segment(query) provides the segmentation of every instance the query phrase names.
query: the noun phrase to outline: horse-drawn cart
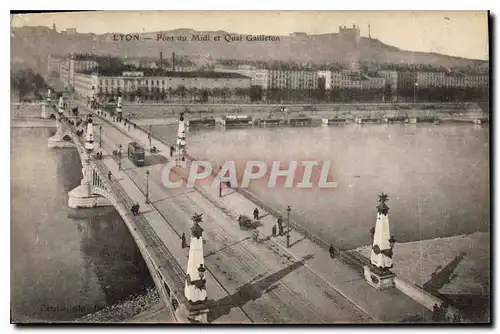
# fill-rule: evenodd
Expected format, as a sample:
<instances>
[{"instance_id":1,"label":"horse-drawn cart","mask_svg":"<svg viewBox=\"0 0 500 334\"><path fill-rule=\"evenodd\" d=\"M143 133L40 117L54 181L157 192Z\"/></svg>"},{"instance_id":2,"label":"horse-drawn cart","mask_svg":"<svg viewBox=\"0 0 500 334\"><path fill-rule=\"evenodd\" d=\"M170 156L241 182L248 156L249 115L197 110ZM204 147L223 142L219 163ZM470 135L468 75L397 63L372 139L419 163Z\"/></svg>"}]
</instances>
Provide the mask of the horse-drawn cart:
<instances>
[{"instance_id":1,"label":"horse-drawn cart","mask_svg":"<svg viewBox=\"0 0 500 334\"><path fill-rule=\"evenodd\" d=\"M259 226L258 221L255 221L244 215L240 215L238 219L238 222L240 229L255 229Z\"/></svg>"}]
</instances>

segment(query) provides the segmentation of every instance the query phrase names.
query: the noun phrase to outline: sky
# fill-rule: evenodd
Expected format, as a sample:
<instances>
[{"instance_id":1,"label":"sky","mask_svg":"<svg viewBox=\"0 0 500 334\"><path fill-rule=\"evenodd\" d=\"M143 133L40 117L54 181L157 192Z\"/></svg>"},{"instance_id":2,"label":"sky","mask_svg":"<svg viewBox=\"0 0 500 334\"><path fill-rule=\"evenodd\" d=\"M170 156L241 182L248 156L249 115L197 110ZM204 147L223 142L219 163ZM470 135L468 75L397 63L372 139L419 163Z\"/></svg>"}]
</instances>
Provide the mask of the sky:
<instances>
[{"instance_id":1,"label":"sky","mask_svg":"<svg viewBox=\"0 0 500 334\"><path fill-rule=\"evenodd\" d=\"M76 28L78 32L86 33L91 32L98 34L111 32L120 33L145 32L186 28L198 30L220 30L244 34L286 35L292 32L305 32L309 34L336 33L340 24L352 27L353 23L360 26L362 36L368 37L368 25L370 25L371 36L385 43L405 50L431 52L435 52L460 57L489 60L488 31L488 15L486 11L392 11L285 11L167 11L107 11L99 12L50 13L13 15L11 21L11 27L30 26L47 26L51 28L54 22L58 31L70 28Z\"/></svg>"}]
</instances>

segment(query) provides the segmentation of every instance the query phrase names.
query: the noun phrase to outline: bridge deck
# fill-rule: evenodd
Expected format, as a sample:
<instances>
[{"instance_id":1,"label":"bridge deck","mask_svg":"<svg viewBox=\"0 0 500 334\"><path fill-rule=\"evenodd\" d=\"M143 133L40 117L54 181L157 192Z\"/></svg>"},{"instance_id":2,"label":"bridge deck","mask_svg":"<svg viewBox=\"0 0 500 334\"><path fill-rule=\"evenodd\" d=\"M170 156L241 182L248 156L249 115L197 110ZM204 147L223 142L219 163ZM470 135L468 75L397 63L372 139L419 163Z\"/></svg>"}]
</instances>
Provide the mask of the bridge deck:
<instances>
[{"instance_id":1,"label":"bridge deck","mask_svg":"<svg viewBox=\"0 0 500 334\"><path fill-rule=\"evenodd\" d=\"M163 165L157 161L166 162L168 157L148 154L146 167L138 168L132 165L128 159L123 159L124 171L118 173L115 160L105 157L102 161L114 174L125 191L135 201L144 203L145 171L150 169L149 192L152 204L144 205L143 216L159 238L182 267L185 267L187 251L180 249L180 234L189 232L191 214L195 212L204 212L206 265L209 270L208 291L211 302L211 319L216 322L225 321L241 322L233 319L245 317L253 322L308 322L312 323L329 322L354 323L380 321L392 322L421 319L430 320L430 312L397 290L377 291L370 287L359 273L338 259L331 259L324 249L293 231L291 249L285 249L283 237L262 239L258 244L249 240L250 232L240 230L234 219L240 213L248 215L256 205L239 193L231 193L221 199L217 199L217 192L206 185L194 190L164 188L160 181ZM125 145L131 140L142 142L147 147L147 134L140 129L128 131L123 124L111 123L107 115L103 129L103 152L110 152L120 144ZM264 216L261 220L263 226L259 228L261 235L267 236L276 219L263 208L258 208ZM154 138L152 144L166 154L169 146Z\"/></svg>"}]
</instances>

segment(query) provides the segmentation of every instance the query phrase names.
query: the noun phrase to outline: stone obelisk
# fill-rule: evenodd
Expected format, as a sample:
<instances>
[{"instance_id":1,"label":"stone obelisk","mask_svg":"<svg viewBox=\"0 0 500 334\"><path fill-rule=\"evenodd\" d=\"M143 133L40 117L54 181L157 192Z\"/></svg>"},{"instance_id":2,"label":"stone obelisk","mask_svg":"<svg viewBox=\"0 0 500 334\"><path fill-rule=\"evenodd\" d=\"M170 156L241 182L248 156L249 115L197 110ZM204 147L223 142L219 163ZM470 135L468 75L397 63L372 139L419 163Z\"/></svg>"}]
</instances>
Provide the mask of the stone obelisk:
<instances>
[{"instance_id":1,"label":"stone obelisk","mask_svg":"<svg viewBox=\"0 0 500 334\"><path fill-rule=\"evenodd\" d=\"M377 207L377 215L373 238L370 260L370 264L364 267L364 272L367 282L374 287L381 290L393 287L395 274L390 271L393 266L393 262L392 258L393 254L393 249L395 241L393 237L390 236L390 230L388 213L389 209L386 203L389 200L387 195L383 193L379 197L379 204Z\"/></svg>"},{"instance_id":2,"label":"stone obelisk","mask_svg":"<svg viewBox=\"0 0 500 334\"><path fill-rule=\"evenodd\" d=\"M199 225L202 221L202 214L195 214L192 218L194 223L191 229L191 238L189 252L188 264L185 281L185 296L188 302L187 308L189 313L188 318L190 321L199 322L207 322L208 307L207 302L206 277L205 279L206 269L204 265L203 240L202 236L203 228Z\"/></svg>"}]
</instances>

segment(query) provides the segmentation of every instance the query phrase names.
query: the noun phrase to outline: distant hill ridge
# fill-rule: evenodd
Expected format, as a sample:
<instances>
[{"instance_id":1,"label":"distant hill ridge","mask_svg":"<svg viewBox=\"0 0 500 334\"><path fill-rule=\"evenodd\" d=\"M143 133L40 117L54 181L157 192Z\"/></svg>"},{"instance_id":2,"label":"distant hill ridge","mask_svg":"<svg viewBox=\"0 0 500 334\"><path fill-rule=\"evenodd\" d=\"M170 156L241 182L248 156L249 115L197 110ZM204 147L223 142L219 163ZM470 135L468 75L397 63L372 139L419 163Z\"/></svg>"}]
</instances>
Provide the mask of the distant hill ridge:
<instances>
[{"instance_id":1,"label":"distant hill ridge","mask_svg":"<svg viewBox=\"0 0 500 334\"><path fill-rule=\"evenodd\" d=\"M169 57L172 52L180 55L195 56L209 56L214 59L219 58L249 60L278 60L298 62L311 62L319 64L330 62L374 62L394 64L425 64L434 66L455 67L486 65L489 61L456 57L434 53L406 51L386 44L377 39L361 37L357 49L353 44L342 41L337 33L300 36L280 36L279 42L249 42L244 39L240 42L225 42L222 37L220 42L213 41L213 36L236 35L240 34L221 31L198 31L186 28L164 31L139 33L139 40L125 41L113 41L113 33L100 34L88 33L78 33L73 36L58 32L43 26L11 28L11 65L16 66L44 67L49 54L87 53L109 54L116 56L133 58L146 57L159 57L159 53L163 52L164 57ZM156 41L156 34L186 36L188 41ZM209 34L211 41L205 42L190 42L192 34L202 35ZM145 41L144 37L153 38Z\"/></svg>"}]
</instances>

